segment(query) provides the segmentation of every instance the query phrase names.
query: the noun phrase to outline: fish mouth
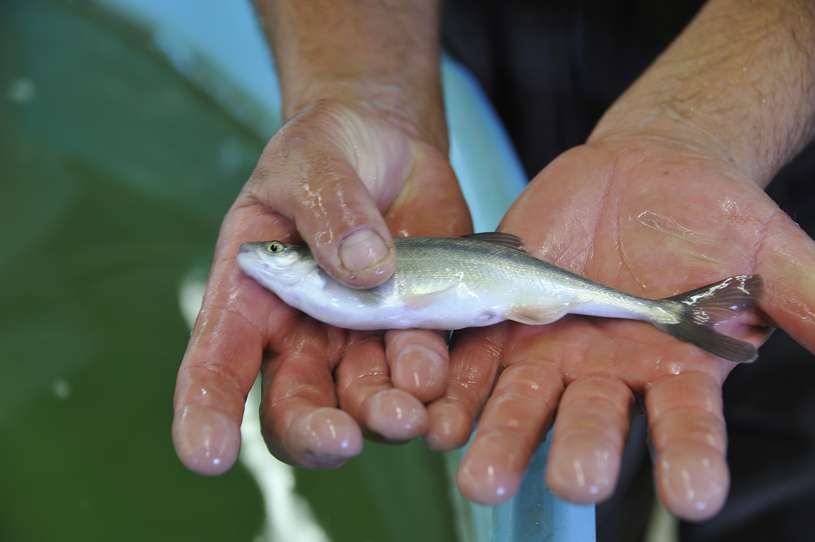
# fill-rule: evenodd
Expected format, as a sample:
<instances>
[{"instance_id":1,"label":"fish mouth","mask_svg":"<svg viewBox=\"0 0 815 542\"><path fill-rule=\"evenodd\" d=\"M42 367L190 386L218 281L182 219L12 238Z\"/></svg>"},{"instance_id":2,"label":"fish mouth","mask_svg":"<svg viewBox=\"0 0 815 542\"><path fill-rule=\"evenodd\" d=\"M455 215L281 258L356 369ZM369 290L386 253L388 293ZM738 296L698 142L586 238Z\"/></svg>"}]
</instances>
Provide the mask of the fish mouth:
<instances>
[{"instance_id":1,"label":"fish mouth","mask_svg":"<svg viewBox=\"0 0 815 542\"><path fill-rule=\"evenodd\" d=\"M239 253L247 253L252 252L253 247L251 246L255 243L245 242L240 245L240 248Z\"/></svg>"}]
</instances>

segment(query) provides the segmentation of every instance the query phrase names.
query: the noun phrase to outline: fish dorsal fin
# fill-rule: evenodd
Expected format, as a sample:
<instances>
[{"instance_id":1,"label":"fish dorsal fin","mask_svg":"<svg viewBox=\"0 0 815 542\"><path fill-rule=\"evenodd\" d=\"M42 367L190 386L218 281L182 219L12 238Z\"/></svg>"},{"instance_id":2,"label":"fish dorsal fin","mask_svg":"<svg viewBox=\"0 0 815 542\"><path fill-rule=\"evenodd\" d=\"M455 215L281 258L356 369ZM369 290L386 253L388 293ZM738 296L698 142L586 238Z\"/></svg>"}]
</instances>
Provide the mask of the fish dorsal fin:
<instances>
[{"instance_id":1,"label":"fish dorsal fin","mask_svg":"<svg viewBox=\"0 0 815 542\"><path fill-rule=\"evenodd\" d=\"M500 232L485 232L483 233L475 233L462 236L463 238L483 241L523 252L527 252L526 248L522 239L512 234Z\"/></svg>"},{"instance_id":2,"label":"fish dorsal fin","mask_svg":"<svg viewBox=\"0 0 815 542\"><path fill-rule=\"evenodd\" d=\"M529 325L539 325L548 324L558 320L570 312L585 304L581 302L564 302L541 306L518 306L510 307L503 315L506 319Z\"/></svg>"}]
</instances>

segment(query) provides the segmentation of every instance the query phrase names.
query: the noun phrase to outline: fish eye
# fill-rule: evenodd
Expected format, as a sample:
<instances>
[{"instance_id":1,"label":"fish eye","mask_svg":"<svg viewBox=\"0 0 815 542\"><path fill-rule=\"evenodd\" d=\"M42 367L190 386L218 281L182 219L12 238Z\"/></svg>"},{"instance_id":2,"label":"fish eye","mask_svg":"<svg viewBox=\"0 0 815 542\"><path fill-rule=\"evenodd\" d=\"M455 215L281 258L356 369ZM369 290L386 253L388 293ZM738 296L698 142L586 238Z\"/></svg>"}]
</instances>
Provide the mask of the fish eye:
<instances>
[{"instance_id":1,"label":"fish eye","mask_svg":"<svg viewBox=\"0 0 815 542\"><path fill-rule=\"evenodd\" d=\"M267 252L272 253L277 253L282 252L284 247L283 247L282 243L281 243L277 241L272 241L267 244L266 248Z\"/></svg>"}]
</instances>

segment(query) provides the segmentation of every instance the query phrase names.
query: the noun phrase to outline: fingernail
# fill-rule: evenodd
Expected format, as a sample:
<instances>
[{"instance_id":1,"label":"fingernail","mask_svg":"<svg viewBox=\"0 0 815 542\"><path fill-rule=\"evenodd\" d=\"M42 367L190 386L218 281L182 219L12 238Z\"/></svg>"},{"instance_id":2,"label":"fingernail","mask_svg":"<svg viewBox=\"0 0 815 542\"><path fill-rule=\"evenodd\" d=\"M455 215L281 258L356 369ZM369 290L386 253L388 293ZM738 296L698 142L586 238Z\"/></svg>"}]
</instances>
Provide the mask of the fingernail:
<instances>
[{"instance_id":1,"label":"fingernail","mask_svg":"<svg viewBox=\"0 0 815 542\"><path fill-rule=\"evenodd\" d=\"M382 238L376 233L370 230L364 230L353 233L343 241L340 247L340 258L343 266L350 271L356 271L375 264L383 260L388 254L388 249Z\"/></svg>"},{"instance_id":2,"label":"fingernail","mask_svg":"<svg viewBox=\"0 0 815 542\"><path fill-rule=\"evenodd\" d=\"M206 475L219 475L229 469L236 461L240 445L240 436L239 429L233 421L217 410L199 405L189 405L178 411L173 427L173 440L179 459L192 471Z\"/></svg>"}]
</instances>

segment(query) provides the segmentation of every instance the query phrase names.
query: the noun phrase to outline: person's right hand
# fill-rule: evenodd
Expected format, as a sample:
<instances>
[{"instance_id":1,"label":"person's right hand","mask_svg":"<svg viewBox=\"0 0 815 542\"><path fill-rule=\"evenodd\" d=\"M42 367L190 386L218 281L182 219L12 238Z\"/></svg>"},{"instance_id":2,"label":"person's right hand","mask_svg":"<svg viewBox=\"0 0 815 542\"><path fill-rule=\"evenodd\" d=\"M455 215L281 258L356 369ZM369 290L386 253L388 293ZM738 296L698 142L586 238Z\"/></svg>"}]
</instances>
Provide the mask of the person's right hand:
<instances>
[{"instance_id":1,"label":"person's right hand","mask_svg":"<svg viewBox=\"0 0 815 542\"><path fill-rule=\"evenodd\" d=\"M374 100L347 101L321 100L302 108L269 142L254 172L223 221L204 300L179 372L175 396L174 445L185 466L202 474L221 474L234 463L239 447L239 431L245 399L260 369L263 378L261 413L262 432L272 453L284 461L312 468L336 467L361 450L361 427L372 437L395 442L408 440L425 432L428 418L422 403L438 397L447 385L447 337L432 331L353 332L322 324L288 306L239 270L234 259L243 241L307 242L321 266L340 280L355 287L371 287L386 280L396 266L392 236L456 236L472 232L469 214L444 150L427 142L417 128L388 108L377 109ZM390 379L405 391L394 389Z\"/></svg>"}]
</instances>

